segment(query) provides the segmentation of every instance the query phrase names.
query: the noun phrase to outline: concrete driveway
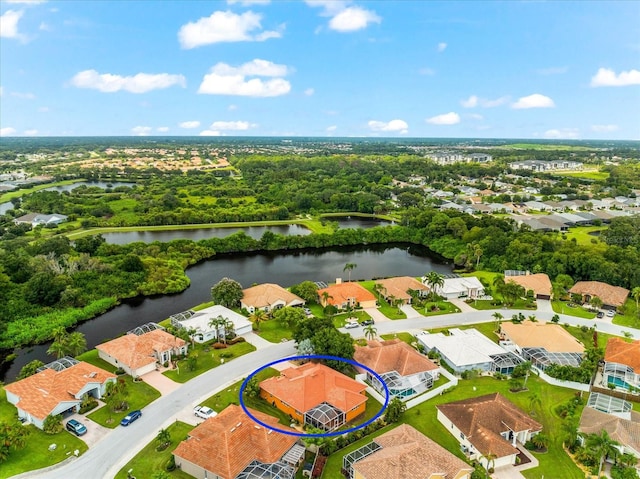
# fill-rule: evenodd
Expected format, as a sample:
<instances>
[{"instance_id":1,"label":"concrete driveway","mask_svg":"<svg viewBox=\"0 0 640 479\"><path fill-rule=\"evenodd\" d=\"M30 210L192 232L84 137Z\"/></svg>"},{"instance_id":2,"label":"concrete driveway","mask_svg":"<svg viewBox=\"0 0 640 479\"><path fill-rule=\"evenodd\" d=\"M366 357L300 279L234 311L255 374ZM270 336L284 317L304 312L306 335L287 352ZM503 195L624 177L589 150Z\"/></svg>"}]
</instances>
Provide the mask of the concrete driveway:
<instances>
[{"instance_id":1,"label":"concrete driveway","mask_svg":"<svg viewBox=\"0 0 640 479\"><path fill-rule=\"evenodd\" d=\"M162 395L166 395L170 393L179 388L181 384L174 381L165 376L159 371L152 371L142 376L141 379L148 384L159 391Z\"/></svg>"},{"instance_id":2,"label":"concrete driveway","mask_svg":"<svg viewBox=\"0 0 640 479\"><path fill-rule=\"evenodd\" d=\"M74 419L85 425L88 432L79 438L86 443L89 448L94 446L108 435L111 431L111 429L102 426L83 415L79 414L74 414L63 421L66 427L67 420ZM101 403L103 408L104 404ZM69 434L73 434L70 431Z\"/></svg>"}]
</instances>

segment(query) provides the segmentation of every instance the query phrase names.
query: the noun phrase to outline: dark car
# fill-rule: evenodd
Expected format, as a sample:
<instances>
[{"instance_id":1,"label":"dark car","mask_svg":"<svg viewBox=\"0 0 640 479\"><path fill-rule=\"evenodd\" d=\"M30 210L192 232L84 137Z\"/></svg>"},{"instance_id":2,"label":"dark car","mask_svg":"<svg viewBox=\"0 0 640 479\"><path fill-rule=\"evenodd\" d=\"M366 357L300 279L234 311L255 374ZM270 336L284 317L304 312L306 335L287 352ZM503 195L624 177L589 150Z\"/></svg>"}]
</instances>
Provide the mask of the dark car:
<instances>
[{"instance_id":1,"label":"dark car","mask_svg":"<svg viewBox=\"0 0 640 479\"><path fill-rule=\"evenodd\" d=\"M142 412L139 410L136 410L132 411L120 421L122 426L127 426L142 416Z\"/></svg>"},{"instance_id":2,"label":"dark car","mask_svg":"<svg viewBox=\"0 0 640 479\"><path fill-rule=\"evenodd\" d=\"M67 430L77 435L77 436L81 436L87 433L87 429L85 425L74 419L72 419L67 422L66 427Z\"/></svg>"},{"instance_id":3,"label":"dark car","mask_svg":"<svg viewBox=\"0 0 640 479\"><path fill-rule=\"evenodd\" d=\"M600 311L597 314L597 318L603 318L604 316L604 312Z\"/></svg>"},{"instance_id":4,"label":"dark car","mask_svg":"<svg viewBox=\"0 0 640 479\"><path fill-rule=\"evenodd\" d=\"M361 325L366 326L375 324L374 320L372 319L366 319L361 322Z\"/></svg>"}]
</instances>

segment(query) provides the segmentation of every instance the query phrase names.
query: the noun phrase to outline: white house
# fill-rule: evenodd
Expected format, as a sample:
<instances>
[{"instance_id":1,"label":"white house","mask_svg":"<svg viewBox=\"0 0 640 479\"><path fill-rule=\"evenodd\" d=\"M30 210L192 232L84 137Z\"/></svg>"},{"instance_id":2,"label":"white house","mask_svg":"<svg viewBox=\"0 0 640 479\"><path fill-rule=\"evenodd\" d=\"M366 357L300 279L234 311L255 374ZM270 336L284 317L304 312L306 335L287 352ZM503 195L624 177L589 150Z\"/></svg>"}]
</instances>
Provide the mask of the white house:
<instances>
[{"instance_id":1,"label":"white house","mask_svg":"<svg viewBox=\"0 0 640 479\"><path fill-rule=\"evenodd\" d=\"M217 327L218 331L216 333L216 327L210 324L213 319L220 318L233 323L233 328L236 335L242 335L252 331L252 323L245 317L221 305L215 305L199 311L190 310L171 316L171 323L174 327L193 331L192 337L195 342L202 343L216 338L226 333L225 325L221 324Z\"/></svg>"},{"instance_id":2,"label":"white house","mask_svg":"<svg viewBox=\"0 0 640 479\"><path fill-rule=\"evenodd\" d=\"M33 227L40 225L46 226L47 225L56 225L61 223L67 220L69 218L65 215L59 214L47 214L33 213L29 213L14 219L14 224L29 224Z\"/></svg>"},{"instance_id":3,"label":"white house","mask_svg":"<svg viewBox=\"0 0 640 479\"><path fill-rule=\"evenodd\" d=\"M484 287L477 277L457 277L455 278L444 278L442 287L437 285L433 288L435 293L447 299L466 297L472 299L484 296ZM422 281L426 284L426 277L422 277Z\"/></svg>"}]
</instances>

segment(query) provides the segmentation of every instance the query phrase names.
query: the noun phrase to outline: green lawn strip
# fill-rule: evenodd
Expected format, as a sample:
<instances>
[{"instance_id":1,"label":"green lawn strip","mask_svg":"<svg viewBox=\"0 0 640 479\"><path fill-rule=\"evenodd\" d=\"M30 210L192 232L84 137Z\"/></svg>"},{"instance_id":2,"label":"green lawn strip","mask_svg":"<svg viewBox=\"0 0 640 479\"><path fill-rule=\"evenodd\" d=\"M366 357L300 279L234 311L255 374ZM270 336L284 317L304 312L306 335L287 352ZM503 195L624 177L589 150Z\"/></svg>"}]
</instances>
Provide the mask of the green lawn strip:
<instances>
[{"instance_id":1,"label":"green lawn strip","mask_svg":"<svg viewBox=\"0 0 640 479\"><path fill-rule=\"evenodd\" d=\"M568 303L562 301L552 300L552 307L554 312L582 318L587 319L593 319L596 317L596 313L593 313L585 310L582 306L576 305L572 307L568 307Z\"/></svg>"},{"instance_id":2,"label":"green lawn strip","mask_svg":"<svg viewBox=\"0 0 640 479\"><path fill-rule=\"evenodd\" d=\"M367 319L371 319L370 315L363 311L355 311L350 314L348 313L344 313L337 315L333 317L333 322L335 327L338 328L344 327L348 319L352 322L357 319L357 321L361 323L363 321Z\"/></svg>"},{"instance_id":3,"label":"green lawn strip","mask_svg":"<svg viewBox=\"0 0 640 479\"><path fill-rule=\"evenodd\" d=\"M138 382L134 382L132 378L128 375L124 375L119 378L126 380L126 389L127 393L126 400L129 405L129 410L121 412L111 412L108 407L104 406L87 416L92 420L101 425L110 428L115 428L120 424L120 420L126 416L130 411L143 408L161 396L160 392L143 381Z\"/></svg>"},{"instance_id":4,"label":"green lawn strip","mask_svg":"<svg viewBox=\"0 0 640 479\"><path fill-rule=\"evenodd\" d=\"M586 332L582 327L570 326L568 327L564 326L567 331L573 336L581 342L585 347L589 347L593 345L593 331L587 327ZM597 335L598 343L598 347L605 348L607 343L610 338L616 337L615 335L605 334L607 333L598 332Z\"/></svg>"},{"instance_id":5,"label":"green lawn strip","mask_svg":"<svg viewBox=\"0 0 640 479\"><path fill-rule=\"evenodd\" d=\"M385 340L398 339L400 339L410 345L414 342L416 342L416 340L414 336L409 333L405 332L398 332L400 333L396 333L381 335L381 338Z\"/></svg>"},{"instance_id":6,"label":"green lawn strip","mask_svg":"<svg viewBox=\"0 0 640 479\"><path fill-rule=\"evenodd\" d=\"M566 176L575 178L592 179L590 180L602 181L606 180L609 176L609 172L605 172L596 170L594 171L585 171L563 172L554 172L555 175L562 176Z\"/></svg>"},{"instance_id":7,"label":"green lawn strip","mask_svg":"<svg viewBox=\"0 0 640 479\"><path fill-rule=\"evenodd\" d=\"M0 385L0 422L10 422L17 421L18 417L16 407L7 401L5 388Z\"/></svg>"},{"instance_id":8,"label":"green lawn strip","mask_svg":"<svg viewBox=\"0 0 640 479\"><path fill-rule=\"evenodd\" d=\"M7 202L14 198L16 198L45 189L53 187L68 185L85 181L76 179L74 180L65 180L57 182L51 183L42 184L29 188L16 190L0 195L0 203Z\"/></svg>"},{"instance_id":9,"label":"green lawn strip","mask_svg":"<svg viewBox=\"0 0 640 479\"><path fill-rule=\"evenodd\" d=\"M617 313L612 320L613 324L634 328L640 329L640 312L636 308L636 303L634 299L628 298L620 310L624 312L624 314ZM636 336L640 336L640 333L633 335Z\"/></svg>"},{"instance_id":10,"label":"green lawn strip","mask_svg":"<svg viewBox=\"0 0 640 479\"><path fill-rule=\"evenodd\" d=\"M58 463L68 458L77 450L82 454L88 449L87 445L79 438L65 430L57 434L51 435L45 433L33 425L26 426L30 432L26 440L26 446L16 451L12 450L7 460L1 463L0 472L0 478L4 479L25 472L50 466ZM51 444L56 444L56 449L52 451L48 450Z\"/></svg>"},{"instance_id":11,"label":"green lawn strip","mask_svg":"<svg viewBox=\"0 0 640 479\"><path fill-rule=\"evenodd\" d=\"M532 313L527 313L527 311L535 311L535 309L526 308L527 300L523 299L516 300L512 306L506 307L504 304L500 305L495 305L491 304L494 300L475 300L467 304L475 309L480 310L495 310L499 309L520 310L526 310L522 313L527 315ZM494 295L494 298L502 301L502 297L499 295Z\"/></svg>"},{"instance_id":12,"label":"green lawn strip","mask_svg":"<svg viewBox=\"0 0 640 479\"><path fill-rule=\"evenodd\" d=\"M491 286L493 283L496 277L503 277L504 275L500 273L480 270L475 272L467 273L462 273L461 276L466 277L476 277L485 285Z\"/></svg>"},{"instance_id":13,"label":"green lawn strip","mask_svg":"<svg viewBox=\"0 0 640 479\"><path fill-rule=\"evenodd\" d=\"M214 349L209 345L196 343L194 348L190 348L190 355L195 351L198 355L196 367L193 371L187 371L187 360L178 360L178 369L168 370L163 372L164 375L172 380L180 383L184 383L197 376L205 372L222 364L222 358L225 363L235 358L256 350L255 346L247 342L240 342L223 349ZM234 356L224 358L220 356L230 354Z\"/></svg>"},{"instance_id":14,"label":"green lawn strip","mask_svg":"<svg viewBox=\"0 0 640 479\"><path fill-rule=\"evenodd\" d=\"M391 305L385 300L383 296L377 293L374 288L375 280L369 280L367 281L361 281L357 283L362 286L376 296L378 300L378 308L381 313L390 319L406 319L406 314L400 310L396 307Z\"/></svg>"},{"instance_id":15,"label":"green lawn strip","mask_svg":"<svg viewBox=\"0 0 640 479\"><path fill-rule=\"evenodd\" d=\"M447 301L426 301L422 307L418 307L417 305L414 305L414 309L425 316L433 316L454 313L460 312L460 309L451 303ZM431 311L432 306L437 306L438 310Z\"/></svg>"},{"instance_id":16,"label":"green lawn strip","mask_svg":"<svg viewBox=\"0 0 640 479\"><path fill-rule=\"evenodd\" d=\"M273 319L262 321L259 325L259 331L254 330L259 336L268 341L275 343L279 343L283 340L290 340L292 337L292 330Z\"/></svg>"},{"instance_id":17,"label":"green lawn strip","mask_svg":"<svg viewBox=\"0 0 640 479\"><path fill-rule=\"evenodd\" d=\"M159 452L156 450L157 442L154 440L148 444L116 474L115 479L127 479L127 472L131 469L131 474L138 479L151 479L156 472L162 471L166 471L166 466L173 452L180 442L185 439L194 426L178 421L167 427L171 437L171 445L164 450ZM183 472L178 468L173 471L168 473L169 477L176 479L188 479L192 477L188 474Z\"/></svg>"},{"instance_id":18,"label":"green lawn strip","mask_svg":"<svg viewBox=\"0 0 640 479\"><path fill-rule=\"evenodd\" d=\"M112 373L118 368L100 358L97 349L93 349L86 352L77 357L78 360L86 362L105 370Z\"/></svg>"}]
</instances>

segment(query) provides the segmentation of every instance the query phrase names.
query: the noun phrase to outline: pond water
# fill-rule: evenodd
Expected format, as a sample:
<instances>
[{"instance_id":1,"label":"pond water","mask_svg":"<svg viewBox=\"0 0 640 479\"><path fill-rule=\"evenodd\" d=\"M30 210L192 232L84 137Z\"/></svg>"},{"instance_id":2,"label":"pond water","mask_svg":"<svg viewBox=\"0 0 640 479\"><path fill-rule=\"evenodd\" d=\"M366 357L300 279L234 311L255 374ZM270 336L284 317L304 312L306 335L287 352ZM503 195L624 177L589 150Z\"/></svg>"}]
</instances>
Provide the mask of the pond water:
<instances>
[{"instance_id":1,"label":"pond water","mask_svg":"<svg viewBox=\"0 0 640 479\"><path fill-rule=\"evenodd\" d=\"M211 287L224 277L235 279L245 288L257 283L273 282L288 287L306 280L332 282L338 277L347 278L348 274L342 270L346 263L353 263L358 266L351 271L352 280L404 275L419 276L433 270L446 275L452 272L452 266L444 263L426 248L412 245L373 245L375 246L342 248L330 250L316 250L291 253L251 254L218 257L198 264L188 269L187 274L191 280L191 286L179 294L129 300L100 316L79 325L75 330L85 334L88 347L92 348L105 341L114 338L135 327L148 322L158 322L172 315L209 300ZM7 382L13 381L23 366L35 358L47 363L54 359L45 353L50 344L42 344L15 351L17 356L13 363L0 365L0 380Z\"/></svg>"},{"instance_id":2,"label":"pond water","mask_svg":"<svg viewBox=\"0 0 640 479\"><path fill-rule=\"evenodd\" d=\"M78 187L85 185L88 187L98 187L104 189L109 187L114 188L120 186L127 186L131 187L135 185L135 183L127 182L121 182L115 181L113 182L98 181L94 182L81 182L65 185L49 187L44 189L46 191L55 191L62 192L67 191L69 192Z\"/></svg>"},{"instance_id":3,"label":"pond water","mask_svg":"<svg viewBox=\"0 0 640 479\"><path fill-rule=\"evenodd\" d=\"M0 215L4 215L9 210L14 208L13 204L10 202L6 202L4 203L0 203Z\"/></svg>"}]
</instances>

